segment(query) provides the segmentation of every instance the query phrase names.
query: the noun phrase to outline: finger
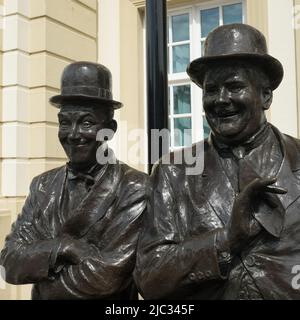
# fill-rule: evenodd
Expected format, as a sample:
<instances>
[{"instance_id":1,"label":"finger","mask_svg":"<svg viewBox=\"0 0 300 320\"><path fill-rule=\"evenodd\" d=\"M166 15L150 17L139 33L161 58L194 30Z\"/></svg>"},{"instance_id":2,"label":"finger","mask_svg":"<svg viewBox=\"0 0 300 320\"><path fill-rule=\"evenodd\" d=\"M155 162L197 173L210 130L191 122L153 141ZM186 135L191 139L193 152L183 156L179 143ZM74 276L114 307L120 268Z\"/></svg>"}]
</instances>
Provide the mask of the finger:
<instances>
[{"instance_id":1,"label":"finger","mask_svg":"<svg viewBox=\"0 0 300 320\"><path fill-rule=\"evenodd\" d=\"M27 243L31 243L32 241L30 238L29 239L27 234L22 232L21 230L19 233L18 233L20 238L22 239Z\"/></svg>"},{"instance_id":2,"label":"finger","mask_svg":"<svg viewBox=\"0 0 300 320\"><path fill-rule=\"evenodd\" d=\"M33 242L34 238L31 232L25 227L23 227L22 231L27 234L28 238L30 238Z\"/></svg>"},{"instance_id":3,"label":"finger","mask_svg":"<svg viewBox=\"0 0 300 320\"><path fill-rule=\"evenodd\" d=\"M263 191L266 192L277 194L286 194L288 191L284 188L277 186L266 186L268 187L264 187Z\"/></svg>"},{"instance_id":4,"label":"finger","mask_svg":"<svg viewBox=\"0 0 300 320\"><path fill-rule=\"evenodd\" d=\"M260 191L263 191L263 189L270 185L274 184L277 180L277 178L268 178L264 179L260 178L256 178L245 188L245 192L248 193L256 193Z\"/></svg>"},{"instance_id":5,"label":"finger","mask_svg":"<svg viewBox=\"0 0 300 320\"><path fill-rule=\"evenodd\" d=\"M258 179L258 182L257 180L256 184L258 188L262 188L272 185L277 182L277 177L272 177L274 178L262 178Z\"/></svg>"}]
</instances>

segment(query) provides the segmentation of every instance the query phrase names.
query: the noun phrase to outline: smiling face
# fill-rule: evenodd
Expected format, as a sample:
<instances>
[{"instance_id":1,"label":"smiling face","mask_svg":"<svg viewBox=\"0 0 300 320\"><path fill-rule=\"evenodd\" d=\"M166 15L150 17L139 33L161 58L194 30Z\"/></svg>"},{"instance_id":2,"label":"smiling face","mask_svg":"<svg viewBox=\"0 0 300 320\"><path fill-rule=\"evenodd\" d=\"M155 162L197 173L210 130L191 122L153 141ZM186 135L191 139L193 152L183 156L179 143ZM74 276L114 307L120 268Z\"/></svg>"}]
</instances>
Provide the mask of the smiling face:
<instances>
[{"instance_id":1,"label":"smiling face","mask_svg":"<svg viewBox=\"0 0 300 320\"><path fill-rule=\"evenodd\" d=\"M247 140L259 130L266 121L264 110L268 109L272 100L272 92L268 85L268 80L262 71L253 66L242 65L238 63L227 65L218 65L211 68L207 73L204 80L203 91L203 105L207 120L212 130L213 134L223 142L227 144L233 144L240 143Z\"/></svg>"},{"instance_id":2,"label":"smiling face","mask_svg":"<svg viewBox=\"0 0 300 320\"><path fill-rule=\"evenodd\" d=\"M99 130L106 128L112 129L114 132L116 129L116 122L112 119L113 115L113 112L111 108L102 108L90 106L74 104L64 104L62 107L58 115L59 123L59 130L58 137L72 165L81 168L89 167L96 164L96 154L98 147L104 142L96 141L97 134Z\"/></svg>"}]
</instances>

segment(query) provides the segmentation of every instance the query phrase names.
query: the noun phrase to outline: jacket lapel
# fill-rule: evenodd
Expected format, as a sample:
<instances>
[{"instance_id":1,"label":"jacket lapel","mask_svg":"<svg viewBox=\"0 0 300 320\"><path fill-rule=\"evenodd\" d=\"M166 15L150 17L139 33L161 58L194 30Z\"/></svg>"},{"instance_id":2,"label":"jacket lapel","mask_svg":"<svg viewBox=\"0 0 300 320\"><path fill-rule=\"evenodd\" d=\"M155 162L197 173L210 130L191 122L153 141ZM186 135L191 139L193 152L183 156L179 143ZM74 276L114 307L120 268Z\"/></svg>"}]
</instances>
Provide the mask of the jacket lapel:
<instances>
[{"instance_id":1,"label":"jacket lapel","mask_svg":"<svg viewBox=\"0 0 300 320\"><path fill-rule=\"evenodd\" d=\"M84 199L72 217L64 224L62 232L67 233L75 237L79 238L84 236L94 224L102 218L116 199L116 194L119 184L121 176L121 164L118 162L113 165L108 164L104 167L102 169L97 177L97 180L93 187Z\"/></svg>"},{"instance_id":2,"label":"jacket lapel","mask_svg":"<svg viewBox=\"0 0 300 320\"><path fill-rule=\"evenodd\" d=\"M54 176L51 176L51 181L47 180L44 185L39 186L39 191L44 193L42 202L39 204L37 204L38 212L36 216L35 222L35 226L36 230L40 235L44 235L47 238L54 238L58 230L57 226L62 223L61 211L61 207L63 199L66 180L66 167L64 166L55 172Z\"/></svg>"},{"instance_id":3,"label":"jacket lapel","mask_svg":"<svg viewBox=\"0 0 300 320\"><path fill-rule=\"evenodd\" d=\"M277 208L273 208L273 209L264 202L260 204L259 208L255 213L255 217L266 230L275 237L279 238L280 237L284 227L286 210L295 200L299 198L300 192L299 184L293 172L293 163L296 163L295 158L295 153L296 149L295 146L292 146L290 141L274 127L272 128L277 138L281 148L283 156L283 159L279 170L277 176L277 181L275 185L287 189L287 194L282 195L278 195L273 198L277 200ZM297 151L296 153L296 157L298 157Z\"/></svg>"},{"instance_id":4,"label":"jacket lapel","mask_svg":"<svg viewBox=\"0 0 300 320\"><path fill-rule=\"evenodd\" d=\"M218 155L210 140L205 142L204 150L204 170L202 174L189 177L190 181L189 186L194 189L190 196L197 207L201 207L206 201L212 210L218 217L222 225L226 225L229 220L235 197L235 193L231 184L221 165Z\"/></svg>"},{"instance_id":5,"label":"jacket lapel","mask_svg":"<svg viewBox=\"0 0 300 320\"><path fill-rule=\"evenodd\" d=\"M278 179L276 185L287 189L287 194L278 196L284 208L286 209L299 198L300 194L300 185L294 173L300 169L299 157L300 158L299 152L294 144L294 139L291 138L280 133L277 128L273 127L273 129L281 145L282 150L284 155L282 164L278 173Z\"/></svg>"}]
</instances>

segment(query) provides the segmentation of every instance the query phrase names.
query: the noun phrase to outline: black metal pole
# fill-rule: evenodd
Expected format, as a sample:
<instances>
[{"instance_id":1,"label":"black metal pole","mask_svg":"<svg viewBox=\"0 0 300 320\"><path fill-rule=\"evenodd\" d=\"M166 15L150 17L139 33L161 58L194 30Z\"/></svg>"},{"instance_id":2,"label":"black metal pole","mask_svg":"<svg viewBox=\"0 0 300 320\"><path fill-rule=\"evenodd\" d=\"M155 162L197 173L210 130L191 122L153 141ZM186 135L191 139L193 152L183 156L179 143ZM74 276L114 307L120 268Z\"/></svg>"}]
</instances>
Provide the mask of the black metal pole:
<instances>
[{"instance_id":1,"label":"black metal pole","mask_svg":"<svg viewBox=\"0 0 300 320\"><path fill-rule=\"evenodd\" d=\"M159 155L157 159L153 159L152 153L151 136L151 130L168 128L168 85L167 62L167 17L166 0L146 0L146 35L147 57L147 96L148 118L148 154L149 172L151 172L153 160L156 161L162 156L162 147L161 142L159 148Z\"/></svg>"}]
</instances>

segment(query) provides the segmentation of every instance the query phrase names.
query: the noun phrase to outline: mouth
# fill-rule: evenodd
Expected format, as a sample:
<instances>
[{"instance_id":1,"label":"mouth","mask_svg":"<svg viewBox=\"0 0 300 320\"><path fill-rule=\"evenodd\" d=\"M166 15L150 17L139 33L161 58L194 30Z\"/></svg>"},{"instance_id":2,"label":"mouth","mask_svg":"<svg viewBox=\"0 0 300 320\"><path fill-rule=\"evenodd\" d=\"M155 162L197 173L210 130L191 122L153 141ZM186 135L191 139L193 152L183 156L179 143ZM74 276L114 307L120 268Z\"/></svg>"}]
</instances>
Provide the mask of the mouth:
<instances>
[{"instance_id":1,"label":"mouth","mask_svg":"<svg viewBox=\"0 0 300 320\"><path fill-rule=\"evenodd\" d=\"M231 110L225 111L227 110L223 110L218 112L217 111L216 115L218 118L225 119L229 119L237 117L235 116L240 116L241 114L241 112L236 110Z\"/></svg>"},{"instance_id":2,"label":"mouth","mask_svg":"<svg viewBox=\"0 0 300 320\"><path fill-rule=\"evenodd\" d=\"M70 144L68 145L72 148L79 148L84 147L88 145L88 143L81 143L77 144Z\"/></svg>"}]
</instances>

